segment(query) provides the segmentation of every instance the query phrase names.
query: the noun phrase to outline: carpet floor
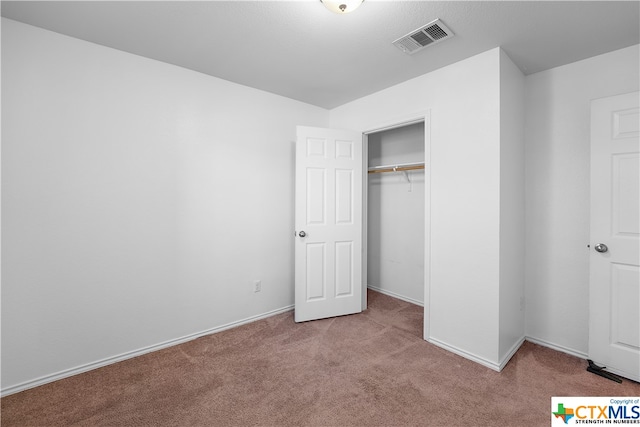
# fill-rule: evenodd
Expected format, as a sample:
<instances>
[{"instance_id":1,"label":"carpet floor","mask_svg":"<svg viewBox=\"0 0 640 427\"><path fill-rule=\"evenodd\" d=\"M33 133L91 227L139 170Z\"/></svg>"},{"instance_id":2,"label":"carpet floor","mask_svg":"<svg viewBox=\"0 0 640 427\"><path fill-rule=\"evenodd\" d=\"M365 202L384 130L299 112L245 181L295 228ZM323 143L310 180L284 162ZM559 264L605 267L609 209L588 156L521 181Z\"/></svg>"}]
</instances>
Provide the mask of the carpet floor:
<instances>
[{"instance_id":1,"label":"carpet floor","mask_svg":"<svg viewBox=\"0 0 640 427\"><path fill-rule=\"evenodd\" d=\"M550 426L552 396L640 396L640 384L627 380L619 384L586 372L586 361L526 341L501 373L496 372L425 342L422 338L423 308L369 290L369 309L361 314L297 324L289 312L8 396L1 399L1 426L429 426Z\"/></svg>"}]
</instances>

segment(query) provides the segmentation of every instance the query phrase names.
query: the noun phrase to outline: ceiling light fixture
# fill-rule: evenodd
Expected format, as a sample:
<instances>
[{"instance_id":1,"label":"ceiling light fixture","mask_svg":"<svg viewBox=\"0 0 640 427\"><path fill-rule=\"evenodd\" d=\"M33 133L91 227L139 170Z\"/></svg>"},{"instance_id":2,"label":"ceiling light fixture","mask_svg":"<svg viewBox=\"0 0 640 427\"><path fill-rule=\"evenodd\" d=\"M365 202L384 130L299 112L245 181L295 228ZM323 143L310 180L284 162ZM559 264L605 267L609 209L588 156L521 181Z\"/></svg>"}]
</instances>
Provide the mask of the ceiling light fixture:
<instances>
[{"instance_id":1,"label":"ceiling light fixture","mask_svg":"<svg viewBox=\"0 0 640 427\"><path fill-rule=\"evenodd\" d=\"M342 14L351 12L356 9L362 4L364 0L319 0L326 8L335 13Z\"/></svg>"}]
</instances>

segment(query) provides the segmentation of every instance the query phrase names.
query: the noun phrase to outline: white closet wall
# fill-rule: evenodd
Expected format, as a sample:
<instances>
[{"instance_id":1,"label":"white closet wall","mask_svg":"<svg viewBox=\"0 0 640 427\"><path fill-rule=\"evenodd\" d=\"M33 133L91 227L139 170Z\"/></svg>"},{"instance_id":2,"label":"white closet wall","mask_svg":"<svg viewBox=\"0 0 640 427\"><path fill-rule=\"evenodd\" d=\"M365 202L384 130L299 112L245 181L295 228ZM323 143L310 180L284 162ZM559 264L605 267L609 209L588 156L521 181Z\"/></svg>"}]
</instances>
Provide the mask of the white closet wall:
<instances>
[{"instance_id":1,"label":"white closet wall","mask_svg":"<svg viewBox=\"0 0 640 427\"><path fill-rule=\"evenodd\" d=\"M424 301L424 234L425 176L424 170L407 171L409 182L403 172L396 172L368 174L368 262L367 266L368 286L373 289L422 305ZM368 167L408 163L424 162L424 123L420 123L368 135Z\"/></svg>"},{"instance_id":2,"label":"white closet wall","mask_svg":"<svg viewBox=\"0 0 640 427\"><path fill-rule=\"evenodd\" d=\"M522 94L524 76L506 63L511 61L499 47L333 109L330 113L331 127L361 130L374 129L385 123L399 123L404 119L418 116L419 112L428 112L429 122L428 141L428 237L427 294L425 298L425 338L437 345L496 370L500 370L524 338L524 313L519 302L524 280L524 274L520 258L524 251L522 234L514 235L509 231L524 219L524 206L508 197L515 191L523 192L523 169L506 165L519 155L523 140L518 133L516 118L522 111L515 103Z\"/></svg>"}]
</instances>

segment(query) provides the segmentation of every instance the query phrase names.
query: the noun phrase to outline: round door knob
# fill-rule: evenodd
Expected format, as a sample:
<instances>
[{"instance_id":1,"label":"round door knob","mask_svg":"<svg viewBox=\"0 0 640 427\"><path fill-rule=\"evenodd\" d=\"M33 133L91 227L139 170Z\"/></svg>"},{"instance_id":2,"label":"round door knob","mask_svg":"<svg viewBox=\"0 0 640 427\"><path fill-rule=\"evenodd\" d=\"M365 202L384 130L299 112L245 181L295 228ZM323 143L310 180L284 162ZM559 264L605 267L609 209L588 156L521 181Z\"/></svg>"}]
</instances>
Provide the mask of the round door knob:
<instances>
[{"instance_id":1,"label":"round door knob","mask_svg":"<svg viewBox=\"0 0 640 427\"><path fill-rule=\"evenodd\" d=\"M600 244L596 244L594 248L597 252L604 253L608 251L608 247L604 244L602 243L598 243Z\"/></svg>"},{"instance_id":2,"label":"round door knob","mask_svg":"<svg viewBox=\"0 0 640 427\"><path fill-rule=\"evenodd\" d=\"M298 237L304 237L306 236L306 232L304 231L300 231L298 235L300 236Z\"/></svg>"}]
</instances>

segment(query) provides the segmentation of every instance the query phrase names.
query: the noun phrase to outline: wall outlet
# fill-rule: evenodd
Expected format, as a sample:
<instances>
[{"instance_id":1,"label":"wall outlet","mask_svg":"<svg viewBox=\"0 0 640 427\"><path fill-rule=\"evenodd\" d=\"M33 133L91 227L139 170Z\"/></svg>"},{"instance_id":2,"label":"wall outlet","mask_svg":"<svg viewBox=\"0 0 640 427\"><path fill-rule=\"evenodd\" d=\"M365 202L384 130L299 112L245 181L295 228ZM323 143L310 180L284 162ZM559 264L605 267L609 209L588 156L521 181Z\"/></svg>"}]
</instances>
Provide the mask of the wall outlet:
<instances>
[{"instance_id":1,"label":"wall outlet","mask_svg":"<svg viewBox=\"0 0 640 427\"><path fill-rule=\"evenodd\" d=\"M254 293L261 292L261 282L262 281L258 280L254 282Z\"/></svg>"}]
</instances>

